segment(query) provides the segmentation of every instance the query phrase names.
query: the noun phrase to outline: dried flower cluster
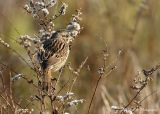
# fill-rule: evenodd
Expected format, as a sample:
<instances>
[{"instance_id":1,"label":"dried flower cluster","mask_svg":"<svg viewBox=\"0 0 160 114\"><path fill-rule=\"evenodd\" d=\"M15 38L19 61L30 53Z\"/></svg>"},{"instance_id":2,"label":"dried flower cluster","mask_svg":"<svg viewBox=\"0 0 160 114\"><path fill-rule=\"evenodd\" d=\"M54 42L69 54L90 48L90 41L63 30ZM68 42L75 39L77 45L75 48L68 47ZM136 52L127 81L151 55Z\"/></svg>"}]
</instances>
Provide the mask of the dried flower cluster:
<instances>
[{"instance_id":1,"label":"dried flower cluster","mask_svg":"<svg viewBox=\"0 0 160 114\"><path fill-rule=\"evenodd\" d=\"M58 31L64 31L66 37L70 37L73 38L69 40L69 42L74 40L77 36L80 33L81 29L79 22L81 20L80 16L81 14L80 10L75 11L78 13L76 15L72 15L72 17L66 28L57 30L54 24L54 20L60 16L65 14L67 6L65 3L62 3L62 5L59 10L58 14L49 15L49 11L48 8L51 8L55 6L56 2L55 0L42 1L34 2L31 0L29 0L29 3L25 5L25 9L28 13L32 15L35 20L40 26L39 32L38 35L34 36L34 37L26 35L20 37L20 39L19 43L26 49L28 54L34 65L38 67L35 68L38 72L40 68L39 67L36 60L37 59L36 55L38 52L43 53L45 53L44 44L45 41L51 38L51 36L54 36L52 35L60 32ZM45 15L41 15L41 13L43 14Z\"/></svg>"},{"instance_id":2,"label":"dried flower cluster","mask_svg":"<svg viewBox=\"0 0 160 114\"><path fill-rule=\"evenodd\" d=\"M80 104L84 102L84 99L79 99L79 100L72 98L76 95L75 94L71 92L67 92L64 96L56 96L56 99L57 101L62 103L65 110L66 109L67 109L71 107L78 106L76 105ZM65 114L66 113L64 109L64 111L63 114ZM68 112L68 114L69 114L69 113Z\"/></svg>"},{"instance_id":3,"label":"dried flower cluster","mask_svg":"<svg viewBox=\"0 0 160 114\"><path fill-rule=\"evenodd\" d=\"M160 65L156 65L156 66L148 70L143 69L142 72L145 77L143 78L144 77L140 77L141 72L139 72L136 76L133 81L133 85L131 87L135 92L136 90L136 93L132 99L131 99L127 105L123 107L113 106L110 108L116 112L114 113L128 114L132 114L138 109L142 106L141 104L148 96L144 98L141 100L138 99L138 97L141 93L144 88L146 88L146 87L152 78L151 75L160 68ZM153 94L151 92L151 94L149 96Z\"/></svg>"},{"instance_id":4,"label":"dried flower cluster","mask_svg":"<svg viewBox=\"0 0 160 114\"><path fill-rule=\"evenodd\" d=\"M0 38L0 44L1 44L8 48L10 47L8 43L7 43L3 40Z\"/></svg>"}]
</instances>

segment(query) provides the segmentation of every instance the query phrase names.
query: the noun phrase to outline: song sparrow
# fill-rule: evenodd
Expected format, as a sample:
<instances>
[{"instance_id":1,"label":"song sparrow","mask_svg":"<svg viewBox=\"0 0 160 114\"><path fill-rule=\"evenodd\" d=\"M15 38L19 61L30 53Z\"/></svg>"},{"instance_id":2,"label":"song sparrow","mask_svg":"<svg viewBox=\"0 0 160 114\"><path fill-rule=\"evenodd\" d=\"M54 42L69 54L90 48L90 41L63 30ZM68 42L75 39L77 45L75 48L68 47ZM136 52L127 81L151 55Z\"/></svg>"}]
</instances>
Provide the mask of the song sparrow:
<instances>
[{"instance_id":1,"label":"song sparrow","mask_svg":"<svg viewBox=\"0 0 160 114\"><path fill-rule=\"evenodd\" d=\"M46 39L44 37L44 41L42 41L43 47L38 53L37 56L39 63L44 74L47 79L46 80L47 83L50 83L51 79L51 71L55 72L57 71L64 66L69 55L70 49L71 44L75 37L76 37L80 30L80 26L77 22L73 22L69 24L65 30L61 30L53 32L50 36L50 37Z\"/></svg>"}]
</instances>

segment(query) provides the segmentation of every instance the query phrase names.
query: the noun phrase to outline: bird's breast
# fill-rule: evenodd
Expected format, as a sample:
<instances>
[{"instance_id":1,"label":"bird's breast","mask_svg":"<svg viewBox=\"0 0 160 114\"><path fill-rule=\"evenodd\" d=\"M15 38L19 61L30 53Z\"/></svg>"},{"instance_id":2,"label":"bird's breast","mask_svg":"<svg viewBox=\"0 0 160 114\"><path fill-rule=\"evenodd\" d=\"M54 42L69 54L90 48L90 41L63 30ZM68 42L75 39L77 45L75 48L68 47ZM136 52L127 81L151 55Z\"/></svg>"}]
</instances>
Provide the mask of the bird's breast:
<instances>
[{"instance_id":1,"label":"bird's breast","mask_svg":"<svg viewBox=\"0 0 160 114\"><path fill-rule=\"evenodd\" d=\"M62 68L65 64L69 55L69 51L70 53L69 48L68 48L64 50L61 51L61 52L54 54L51 58L50 57L48 61L49 65L48 68L52 70L54 72L60 70L60 68Z\"/></svg>"}]
</instances>

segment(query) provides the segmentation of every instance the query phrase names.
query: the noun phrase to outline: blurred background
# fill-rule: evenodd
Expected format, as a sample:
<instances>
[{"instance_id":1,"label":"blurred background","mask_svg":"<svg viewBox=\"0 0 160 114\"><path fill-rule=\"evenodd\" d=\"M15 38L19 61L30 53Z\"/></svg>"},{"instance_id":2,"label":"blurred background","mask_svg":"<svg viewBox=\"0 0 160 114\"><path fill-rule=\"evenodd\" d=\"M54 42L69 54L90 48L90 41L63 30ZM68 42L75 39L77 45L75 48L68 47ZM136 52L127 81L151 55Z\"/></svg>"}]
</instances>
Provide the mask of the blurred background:
<instances>
[{"instance_id":1,"label":"blurred background","mask_svg":"<svg viewBox=\"0 0 160 114\"><path fill-rule=\"evenodd\" d=\"M69 5L65 16L62 16L55 21L56 28L64 28L68 23L72 14L74 14L75 10L81 8L82 12L83 12L81 24L84 28L79 36L73 44L70 56L69 57L68 62L70 62L72 67L76 69L87 56L88 60L83 68L74 86L73 91L76 94L77 98L82 98L86 100L84 104L78 106L76 113L73 109L71 113L82 114L87 112L89 105L98 77L98 69L103 65L103 56L102 51L107 49L108 56L107 59L107 65L113 64L117 66L117 69L112 72L108 77L103 79L100 83L92 104L91 110L91 114L106 114L113 113L111 110L111 106L125 106L135 93L130 88L133 80L139 71L150 68L160 63L160 1L158 0L61 0ZM14 41L21 35L33 35L38 33L39 26L33 21L32 17L24 11L23 6L26 1L24 0L0 0L0 35L2 39L8 43L28 61L28 57L23 48L17 43ZM158 114L160 111L160 99L159 95L160 83L160 74L158 71L153 75L153 79L144 90L140 96L142 98L156 90L157 92L145 100L142 104L142 109L140 110L142 114ZM30 70L23 61L18 58L12 51L0 45L0 62L6 64L16 71L20 73L28 74L28 78L34 78ZM14 91L17 99L22 99L22 105L26 103L28 98L35 93L33 93L34 89L21 79L14 84ZM73 75L66 69L60 81L60 87ZM119 50L123 50L121 56L117 58ZM6 83L7 83L8 71L5 72ZM38 109L36 105L32 105L35 110L35 114ZM151 111L145 111L145 109L151 109ZM141 113L137 111L137 114Z\"/></svg>"}]
</instances>

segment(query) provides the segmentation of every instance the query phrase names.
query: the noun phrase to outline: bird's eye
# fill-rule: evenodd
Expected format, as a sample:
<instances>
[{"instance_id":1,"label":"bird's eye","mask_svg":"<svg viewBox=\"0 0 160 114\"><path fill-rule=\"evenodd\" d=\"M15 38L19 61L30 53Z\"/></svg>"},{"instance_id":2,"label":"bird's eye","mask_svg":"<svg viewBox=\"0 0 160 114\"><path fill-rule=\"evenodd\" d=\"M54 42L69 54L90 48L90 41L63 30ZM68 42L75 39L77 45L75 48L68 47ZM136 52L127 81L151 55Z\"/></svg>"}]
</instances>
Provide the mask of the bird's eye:
<instances>
[{"instance_id":1,"label":"bird's eye","mask_svg":"<svg viewBox=\"0 0 160 114\"><path fill-rule=\"evenodd\" d=\"M59 55L56 55L56 58L59 58Z\"/></svg>"}]
</instances>

